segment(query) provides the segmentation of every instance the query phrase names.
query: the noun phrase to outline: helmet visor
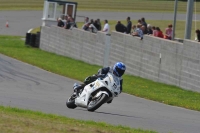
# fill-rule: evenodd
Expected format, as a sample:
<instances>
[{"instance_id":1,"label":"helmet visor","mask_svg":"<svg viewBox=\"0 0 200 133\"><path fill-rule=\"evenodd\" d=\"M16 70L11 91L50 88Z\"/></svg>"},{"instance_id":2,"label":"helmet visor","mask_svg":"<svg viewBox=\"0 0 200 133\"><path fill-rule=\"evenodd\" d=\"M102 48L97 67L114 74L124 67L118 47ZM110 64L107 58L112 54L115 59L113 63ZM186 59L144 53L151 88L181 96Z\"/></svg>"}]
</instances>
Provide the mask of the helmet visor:
<instances>
[{"instance_id":1,"label":"helmet visor","mask_svg":"<svg viewBox=\"0 0 200 133\"><path fill-rule=\"evenodd\" d=\"M124 73L126 71L121 69L117 67L115 68L116 70L117 76L121 77Z\"/></svg>"}]
</instances>

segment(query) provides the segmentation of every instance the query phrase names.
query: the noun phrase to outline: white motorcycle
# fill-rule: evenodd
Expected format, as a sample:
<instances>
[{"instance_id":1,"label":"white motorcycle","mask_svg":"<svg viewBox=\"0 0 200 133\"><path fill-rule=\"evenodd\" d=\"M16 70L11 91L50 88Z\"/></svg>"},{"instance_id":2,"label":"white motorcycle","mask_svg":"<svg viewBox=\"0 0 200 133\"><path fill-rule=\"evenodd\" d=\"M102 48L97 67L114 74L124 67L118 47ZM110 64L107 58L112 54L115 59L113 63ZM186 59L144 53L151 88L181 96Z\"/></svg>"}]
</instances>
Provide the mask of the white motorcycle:
<instances>
[{"instance_id":1,"label":"white motorcycle","mask_svg":"<svg viewBox=\"0 0 200 133\"><path fill-rule=\"evenodd\" d=\"M109 72L104 78L97 78L95 81L88 84L82 89L81 89L78 91L73 93L66 103L67 107L73 109L77 107L77 106L80 107L87 108L88 111L94 111L100 107L103 104L113 100L114 97L117 97L120 92L120 79L116 76L113 74Z\"/></svg>"}]
</instances>

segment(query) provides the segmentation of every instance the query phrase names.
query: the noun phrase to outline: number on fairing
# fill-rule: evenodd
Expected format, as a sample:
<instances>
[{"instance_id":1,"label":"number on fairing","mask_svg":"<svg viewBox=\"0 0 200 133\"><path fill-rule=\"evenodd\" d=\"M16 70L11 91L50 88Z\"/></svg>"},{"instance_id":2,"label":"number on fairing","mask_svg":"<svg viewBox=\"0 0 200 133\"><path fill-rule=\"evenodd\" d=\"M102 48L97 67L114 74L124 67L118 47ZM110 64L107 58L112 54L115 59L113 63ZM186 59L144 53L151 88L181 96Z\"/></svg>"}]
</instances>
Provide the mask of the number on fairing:
<instances>
[{"instance_id":1,"label":"number on fairing","mask_svg":"<svg viewBox=\"0 0 200 133\"><path fill-rule=\"evenodd\" d=\"M117 86L114 82L113 87L115 90L117 87Z\"/></svg>"}]
</instances>

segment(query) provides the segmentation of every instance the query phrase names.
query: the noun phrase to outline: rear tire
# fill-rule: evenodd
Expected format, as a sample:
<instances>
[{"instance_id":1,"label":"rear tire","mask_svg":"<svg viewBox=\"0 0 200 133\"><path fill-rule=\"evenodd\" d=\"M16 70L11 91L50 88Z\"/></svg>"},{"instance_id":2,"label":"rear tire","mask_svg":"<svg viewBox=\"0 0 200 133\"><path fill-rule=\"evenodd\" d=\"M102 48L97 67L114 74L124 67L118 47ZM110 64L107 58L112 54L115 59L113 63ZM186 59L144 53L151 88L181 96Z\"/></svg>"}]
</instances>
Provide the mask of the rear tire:
<instances>
[{"instance_id":1,"label":"rear tire","mask_svg":"<svg viewBox=\"0 0 200 133\"><path fill-rule=\"evenodd\" d=\"M108 96L107 95L103 93L104 94L102 94L95 100L93 100L88 103L87 110L92 112L99 108L101 105L105 103L108 98Z\"/></svg>"},{"instance_id":2,"label":"rear tire","mask_svg":"<svg viewBox=\"0 0 200 133\"><path fill-rule=\"evenodd\" d=\"M77 107L75 103L75 98L77 98L72 95L67 101L66 104L67 107L73 109Z\"/></svg>"}]
</instances>

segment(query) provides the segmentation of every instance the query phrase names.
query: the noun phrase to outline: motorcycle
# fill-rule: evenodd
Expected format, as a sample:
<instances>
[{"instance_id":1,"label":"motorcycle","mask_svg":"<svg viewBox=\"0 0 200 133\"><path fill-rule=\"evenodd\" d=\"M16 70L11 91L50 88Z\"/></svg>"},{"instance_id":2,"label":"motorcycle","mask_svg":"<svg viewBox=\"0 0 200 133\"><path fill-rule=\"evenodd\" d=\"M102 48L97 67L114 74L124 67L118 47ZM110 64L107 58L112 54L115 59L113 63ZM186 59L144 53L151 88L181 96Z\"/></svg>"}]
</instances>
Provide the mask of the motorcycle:
<instances>
[{"instance_id":1,"label":"motorcycle","mask_svg":"<svg viewBox=\"0 0 200 133\"><path fill-rule=\"evenodd\" d=\"M94 81L90 82L88 82L86 86L83 88L78 90L71 95L67 101L66 104L67 107L73 109L77 107L87 108L87 110L93 112L105 103L109 103L111 101L116 97L117 97L120 92L120 79L116 76L113 74L109 72L104 76L103 77L101 76L97 77ZM85 82L89 80L86 77ZM90 79L92 78L90 77L89 77Z\"/></svg>"}]
</instances>

